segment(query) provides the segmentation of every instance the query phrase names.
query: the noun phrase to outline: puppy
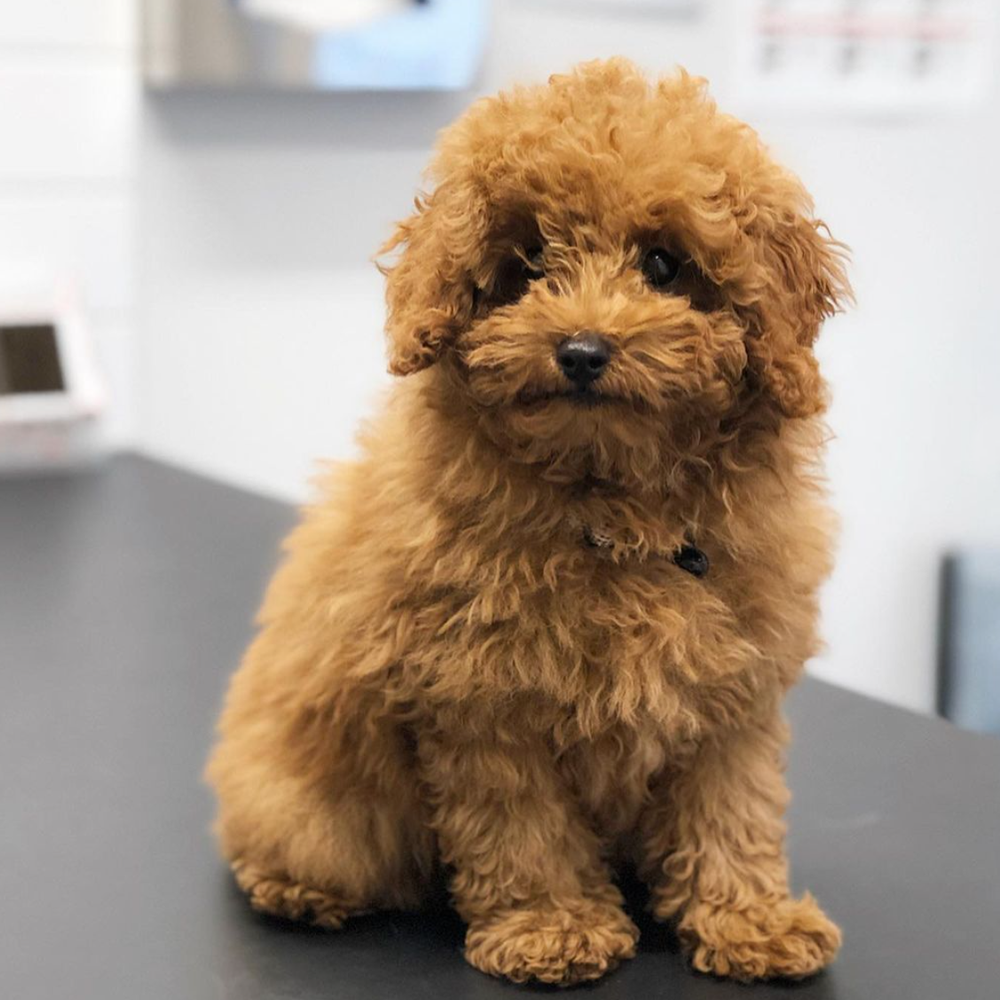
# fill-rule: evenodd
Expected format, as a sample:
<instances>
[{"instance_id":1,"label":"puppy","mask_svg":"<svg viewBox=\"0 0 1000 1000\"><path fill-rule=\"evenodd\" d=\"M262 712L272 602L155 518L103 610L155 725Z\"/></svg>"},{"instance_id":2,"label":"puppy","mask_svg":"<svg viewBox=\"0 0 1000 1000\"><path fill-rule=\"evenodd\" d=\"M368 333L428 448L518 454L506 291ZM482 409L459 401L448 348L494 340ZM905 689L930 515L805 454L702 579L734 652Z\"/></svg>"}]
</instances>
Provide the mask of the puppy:
<instances>
[{"instance_id":1,"label":"puppy","mask_svg":"<svg viewBox=\"0 0 1000 1000\"><path fill-rule=\"evenodd\" d=\"M717 111L700 82L682 73L651 85L628 62L612 59L477 103L442 136L432 170L436 184L385 247L390 367L401 378L382 415L362 434L363 457L337 468L291 538L260 615L260 631L231 685L207 774L219 797L218 836L238 882L256 909L333 928L362 910L419 906L442 871L467 930L465 957L494 976L566 984L598 977L635 952L637 933L612 878L619 865L631 865L649 885L652 914L672 924L695 969L739 979L810 976L834 958L841 934L810 896L792 898L783 846L782 697L816 649L817 588L830 569L830 521L816 476L826 392L811 349L821 324L848 294L840 246L826 236L799 181L774 164L752 130Z\"/></svg>"}]
</instances>

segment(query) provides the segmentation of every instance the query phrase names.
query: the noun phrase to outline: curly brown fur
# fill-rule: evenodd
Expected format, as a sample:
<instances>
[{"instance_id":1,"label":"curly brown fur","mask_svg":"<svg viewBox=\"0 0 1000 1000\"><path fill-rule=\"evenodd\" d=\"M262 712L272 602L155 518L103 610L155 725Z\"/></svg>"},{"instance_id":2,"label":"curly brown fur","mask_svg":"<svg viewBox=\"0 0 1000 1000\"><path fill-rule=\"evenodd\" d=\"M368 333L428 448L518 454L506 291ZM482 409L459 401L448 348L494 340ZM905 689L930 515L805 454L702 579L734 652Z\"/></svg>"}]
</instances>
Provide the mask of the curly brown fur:
<instances>
[{"instance_id":1,"label":"curly brown fur","mask_svg":"<svg viewBox=\"0 0 1000 1000\"><path fill-rule=\"evenodd\" d=\"M810 896L791 898L783 848L782 697L816 647L817 588L829 570L830 523L817 477L825 393L811 348L822 322L848 293L839 246L826 237L800 184L772 161L751 129L717 111L699 82L682 73L651 86L629 63L613 59L478 103L443 136L432 171L436 185L386 247L403 251L386 270L392 371L408 375L362 440L363 457L330 473L323 496L291 536L260 616L261 630L232 682L208 774L218 793L220 844L256 907L333 926L360 909L419 906L440 866L449 872L453 903L468 925L467 958L490 974L560 983L596 978L633 954L637 935L612 880L615 864L631 859L649 883L655 916L673 921L696 969L741 978L811 975L833 958L841 937ZM582 331L598 332L612 347L610 363L589 394L570 395L553 353L561 341ZM651 288L642 274L643 253L666 247L681 264L669 288ZM687 541L710 556L711 572L699 580L675 565L671 555Z\"/></svg>"}]
</instances>

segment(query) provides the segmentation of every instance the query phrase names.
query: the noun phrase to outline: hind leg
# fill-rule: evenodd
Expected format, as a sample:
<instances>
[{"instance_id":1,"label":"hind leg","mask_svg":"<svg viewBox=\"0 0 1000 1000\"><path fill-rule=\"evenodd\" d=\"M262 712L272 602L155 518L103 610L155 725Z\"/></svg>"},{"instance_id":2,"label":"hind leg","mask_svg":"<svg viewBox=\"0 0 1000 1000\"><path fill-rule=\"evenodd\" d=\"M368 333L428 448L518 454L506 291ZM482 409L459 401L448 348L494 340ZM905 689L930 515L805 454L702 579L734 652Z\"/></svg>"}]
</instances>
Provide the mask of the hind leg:
<instances>
[{"instance_id":1,"label":"hind leg","mask_svg":"<svg viewBox=\"0 0 1000 1000\"><path fill-rule=\"evenodd\" d=\"M422 820L407 740L399 727L379 717L377 706L360 700L321 711L276 706L247 679L237 674L220 725L221 738L206 773L219 797L216 832L236 879L256 910L336 929L349 914L380 908L412 908L421 902L434 868L434 838Z\"/></svg>"},{"instance_id":2,"label":"hind leg","mask_svg":"<svg viewBox=\"0 0 1000 1000\"><path fill-rule=\"evenodd\" d=\"M360 912L358 908L352 906L342 895L332 891L326 891L269 872L241 859L235 859L231 867L237 884L246 895L252 908L257 911L330 929L339 929L350 914Z\"/></svg>"}]
</instances>

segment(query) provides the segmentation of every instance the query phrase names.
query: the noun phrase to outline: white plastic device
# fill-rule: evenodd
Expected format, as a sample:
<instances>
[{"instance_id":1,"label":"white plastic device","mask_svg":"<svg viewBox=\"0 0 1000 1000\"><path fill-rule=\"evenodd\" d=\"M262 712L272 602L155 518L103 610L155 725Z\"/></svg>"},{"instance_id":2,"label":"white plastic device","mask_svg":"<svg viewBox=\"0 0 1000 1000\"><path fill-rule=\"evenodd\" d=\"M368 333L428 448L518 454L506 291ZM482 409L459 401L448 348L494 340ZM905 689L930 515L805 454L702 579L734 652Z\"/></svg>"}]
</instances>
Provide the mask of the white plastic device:
<instances>
[{"instance_id":1,"label":"white plastic device","mask_svg":"<svg viewBox=\"0 0 1000 1000\"><path fill-rule=\"evenodd\" d=\"M0 283L0 472L62 468L88 463L104 453L102 418L106 407L106 390L100 376L87 326L72 282L35 274L16 277L8 275Z\"/></svg>"}]
</instances>

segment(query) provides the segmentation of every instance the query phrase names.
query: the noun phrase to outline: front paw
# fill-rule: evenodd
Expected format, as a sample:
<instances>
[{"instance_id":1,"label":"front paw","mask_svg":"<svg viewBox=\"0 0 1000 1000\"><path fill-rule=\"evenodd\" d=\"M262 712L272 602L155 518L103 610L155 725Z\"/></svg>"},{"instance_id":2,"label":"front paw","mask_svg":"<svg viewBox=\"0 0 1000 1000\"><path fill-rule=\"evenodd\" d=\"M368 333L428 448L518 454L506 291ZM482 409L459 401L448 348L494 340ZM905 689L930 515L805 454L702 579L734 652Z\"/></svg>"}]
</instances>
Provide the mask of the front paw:
<instances>
[{"instance_id":1,"label":"front paw","mask_svg":"<svg viewBox=\"0 0 1000 1000\"><path fill-rule=\"evenodd\" d=\"M801 900L785 899L774 902L762 901L741 909L720 907L696 902L687 911L678 928L681 940L689 952L693 966L700 971L745 981L778 977L798 979L813 975L830 963L840 948L841 932L825 915L811 896L807 893Z\"/></svg>"},{"instance_id":2,"label":"front paw","mask_svg":"<svg viewBox=\"0 0 1000 1000\"><path fill-rule=\"evenodd\" d=\"M589 902L571 910L531 909L510 910L472 923L467 931L465 956L471 965L488 974L521 983L531 980L564 985L596 979L616 967L620 960L634 956L638 932L633 923L618 906Z\"/></svg>"}]
</instances>

